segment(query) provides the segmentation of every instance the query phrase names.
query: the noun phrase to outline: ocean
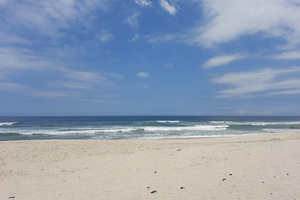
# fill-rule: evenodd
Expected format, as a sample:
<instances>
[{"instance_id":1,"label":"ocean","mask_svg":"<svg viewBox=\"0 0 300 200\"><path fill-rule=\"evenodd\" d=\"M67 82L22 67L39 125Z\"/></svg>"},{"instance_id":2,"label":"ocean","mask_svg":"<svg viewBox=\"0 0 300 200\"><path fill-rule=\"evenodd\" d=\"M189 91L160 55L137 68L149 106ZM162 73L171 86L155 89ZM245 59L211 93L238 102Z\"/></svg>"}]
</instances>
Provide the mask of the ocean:
<instances>
[{"instance_id":1,"label":"ocean","mask_svg":"<svg viewBox=\"0 0 300 200\"><path fill-rule=\"evenodd\" d=\"M270 117L238 116L229 117L219 116L109 116L77 117L0 117L0 141L23 140L38 140L61 139L105 140L159 139L184 138L217 137L221 137L260 134L282 132L300 132L300 117L285 117L274 116Z\"/></svg>"}]
</instances>

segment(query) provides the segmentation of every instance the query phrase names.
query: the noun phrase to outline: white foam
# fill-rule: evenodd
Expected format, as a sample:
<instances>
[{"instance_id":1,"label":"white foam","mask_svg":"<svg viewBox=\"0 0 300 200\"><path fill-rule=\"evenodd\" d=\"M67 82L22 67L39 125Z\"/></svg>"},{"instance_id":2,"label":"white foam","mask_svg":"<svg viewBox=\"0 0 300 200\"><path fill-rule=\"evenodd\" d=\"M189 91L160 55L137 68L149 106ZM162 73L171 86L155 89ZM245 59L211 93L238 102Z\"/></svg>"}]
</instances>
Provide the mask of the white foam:
<instances>
[{"instance_id":1,"label":"white foam","mask_svg":"<svg viewBox=\"0 0 300 200\"><path fill-rule=\"evenodd\" d=\"M234 123L231 121L210 121L210 123Z\"/></svg>"},{"instance_id":2,"label":"white foam","mask_svg":"<svg viewBox=\"0 0 300 200\"><path fill-rule=\"evenodd\" d=\"M95 128L87 129L89 128L84 129L80 128L76 129L57 129L47 130L43 129L37 130L38 129L25 131L15 130L15 131L21 133L19 134L28 135L38 134L51 135L57 135L78 134L96 134L117 133L125 133L137 131L150 132L159 132L180 131L214 131L225 130L230 126L226 125L199 125L195 126L188 126L178 127L180 126L172 127L165 127L161 126L153 127L149 126L141 127L127 127L119 126L121 127L102 128Z\"/></svg>"},{"instance_id":3,"label":"white foam","mask_svg":"<svg viewBox=\"0 0 300 200\"><path fill-rule=\"evenodd\" d=\"M146 131L152 131L150 132L159 131L175 131L192 130L225 130L230 126L226 125L198 125L196 126L178 127L144 127L143 129Z\"/></svg>"},{"instance_id":4,"label":"white foam","mask_svg":"<svg viewBox=\"0 0 300 200\"><path fill-rule=\"evenodd\" d=\"M0 126L10 126L14 124L17 124L19 122L0 122Z\"/></svg>"},{"instance_id":5,"label":"white foam","mask_svg":"<svg viewBox=\"0 0 300 200\"><path fill-rule=\"evenodd\" d=\"M159 123L179 123L181 121L172 121L166 120L168 121L156 121Z\"/></svg>"},{"instance_id":6,"label":"white foam","mask_svg":"<svg viewBox=\"0 0 300 200\"><path fill-rule=\"evenodd\" d=\"M287 125L300 124L300 121L296 121L282 122L241 122L225 121L210 121L210 123L228 124L233 125L247 125L258 126L275 125Z\"/></svg>"},{"instance_id":7,"label":"white foam","mask_svg":"<svg viewBox=\"0 0 300 200\"><path fill-rule=\"evenodd\" d=\"M300 124L300 121L295 121L293 122L252 122L251 125L259 125L263 126L270 125L287 125Z\"/></svg>"}]
</instances>

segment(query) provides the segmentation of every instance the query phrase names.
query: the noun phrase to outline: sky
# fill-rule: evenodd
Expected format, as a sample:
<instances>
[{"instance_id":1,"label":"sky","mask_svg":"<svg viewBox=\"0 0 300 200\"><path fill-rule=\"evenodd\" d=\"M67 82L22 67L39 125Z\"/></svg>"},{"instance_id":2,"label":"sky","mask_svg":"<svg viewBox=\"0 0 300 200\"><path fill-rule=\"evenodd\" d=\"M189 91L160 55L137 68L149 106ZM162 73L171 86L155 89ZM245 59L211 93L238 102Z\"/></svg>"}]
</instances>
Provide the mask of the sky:
<instances>
[{"instance_id":1,"label":"sky","mask_svg":"<svg viewBox=\"0 0 300 200\"><path fill-rule=\"evenodd\" d=\"M234 115L275 116L300 116L300 0L131 0L0 0L0 116L71 116L86 115L90 116L117 115L184 115L215 116Z\"/></svg>"}]
</instances>

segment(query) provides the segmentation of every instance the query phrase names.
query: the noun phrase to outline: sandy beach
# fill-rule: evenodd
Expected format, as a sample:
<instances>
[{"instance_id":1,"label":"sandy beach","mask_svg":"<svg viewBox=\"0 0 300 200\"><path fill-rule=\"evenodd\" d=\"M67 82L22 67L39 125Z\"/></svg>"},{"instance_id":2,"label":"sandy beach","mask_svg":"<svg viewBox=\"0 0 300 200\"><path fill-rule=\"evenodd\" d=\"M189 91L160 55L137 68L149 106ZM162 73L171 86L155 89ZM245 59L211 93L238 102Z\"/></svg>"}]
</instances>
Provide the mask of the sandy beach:
<instances>
[{"instance_id":1,"label":"sandy beach","mask_svg":"<svg viewBox=\"0 0 300 200\"><path fill-rule=\"evenodd\" d=\"M32 200L41 199L45 200L62 199L78 200L83 199L187 199L278 199L300 200L300 132L294 133L281 133L250 136L168 140L122 140L118 141L96 140L56 140L0 142L0 199Z\"/></svg>"}]
</instances>

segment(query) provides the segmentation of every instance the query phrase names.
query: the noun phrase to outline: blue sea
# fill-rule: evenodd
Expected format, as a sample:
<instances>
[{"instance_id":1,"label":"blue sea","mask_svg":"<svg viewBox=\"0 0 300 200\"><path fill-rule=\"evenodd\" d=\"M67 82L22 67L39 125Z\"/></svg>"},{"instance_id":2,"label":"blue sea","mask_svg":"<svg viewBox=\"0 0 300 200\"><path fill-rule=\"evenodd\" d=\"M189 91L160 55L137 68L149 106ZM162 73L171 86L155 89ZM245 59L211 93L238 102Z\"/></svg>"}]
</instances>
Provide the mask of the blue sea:
<instances>
[{"instance_id":1,"label":"blue sea","mask_svg":"<svg viewBox=\"0 0 300 200\"><path fill-rule=\"evenodd\" d=\"M61 139L105 140L125 140L154 139L187 138L214 137L222 137L231 136L250 135L281 132L300 132L300 117L240 117L208 116L114 116L101 116L97 117L0 117L0 141L23 140L38 140Z\"/></svg>"}]
</instances>

